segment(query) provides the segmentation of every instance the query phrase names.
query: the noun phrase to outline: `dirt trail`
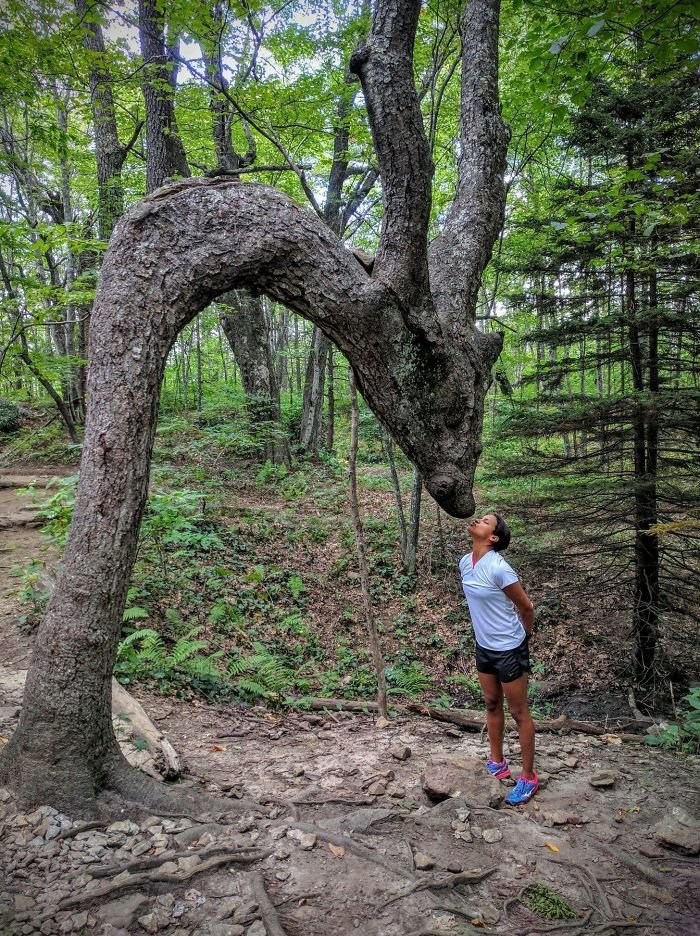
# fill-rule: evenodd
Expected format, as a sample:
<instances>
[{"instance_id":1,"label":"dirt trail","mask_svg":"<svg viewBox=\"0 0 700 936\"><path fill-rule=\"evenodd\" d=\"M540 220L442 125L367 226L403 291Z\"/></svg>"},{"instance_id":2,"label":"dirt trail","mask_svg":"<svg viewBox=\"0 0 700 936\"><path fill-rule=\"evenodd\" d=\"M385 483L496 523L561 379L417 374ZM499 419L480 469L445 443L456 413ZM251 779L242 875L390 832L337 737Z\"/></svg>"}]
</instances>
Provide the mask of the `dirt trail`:
<instances>
[{"instance_id":1,"label":"dirt trail","mask_svg":"<svg viewBox=\"0 0 700 936\"><path fill-rule=\"evenodd\" d=\"M97 933L114 936L162 932L181 936L315 936L495 933L509 936L547 933L556 923L525 907L515 899L525 886L540 882L566 899L579 915L562 933L700 934L696 913L700 869L697 858L681 854L699 847L697 759L577 734L538 736L538 768L545 782L533 801L522 809L502 808L503 786L484 776L485 741L477 735L419 718L396 718L383 728L369 715L291 713L279 715L243 706L210 706L140 693L141 702L180 753L189 771L188 781L224 795L233 806L239 795L260 802L260 810L197 826L190 821L122 811L117 824L76 834L70 819L43 808L28 816L19 813L7 791L0 791L0 934ZM32 514L0 477L0 688L1 736L13 729L22 691L12 677L27 666L29 641L17 622L20 611L11 566L47 558L40 532L27 523ZM215 845L220 861L226 849L262 848L251 873L236 865L207 869ZM435 806L423 790L426 776L453 795ZM114 879L128 864L144 858L169 863ZM89 897L106 884L98 869L113 868L111 894ZM516 738L507 739L514 770L519 765ZM464 872L489 872L481 882L464 882ZM609 786L590 785L600 771L607 771ZM677 839L672 848L658 842L662 835Z\"/></svg>"}]
</instances>

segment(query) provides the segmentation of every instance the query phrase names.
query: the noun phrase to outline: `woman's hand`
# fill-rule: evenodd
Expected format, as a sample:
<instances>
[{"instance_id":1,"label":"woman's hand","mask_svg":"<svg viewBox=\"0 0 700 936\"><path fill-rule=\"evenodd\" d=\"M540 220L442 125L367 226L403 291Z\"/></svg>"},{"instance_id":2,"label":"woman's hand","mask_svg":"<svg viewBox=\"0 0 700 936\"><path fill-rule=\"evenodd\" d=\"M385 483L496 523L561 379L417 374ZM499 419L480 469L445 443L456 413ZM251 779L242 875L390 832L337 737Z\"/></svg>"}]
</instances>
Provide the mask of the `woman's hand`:
<instances>
[{"instance_id":1,"label":"woman's hand","mask_svg":"<svg viewBox=\"0 0 700 936\"><path fill-rule=\"evenodd\" d=\"M533 629L535 616L534 605L519 582L515 582L502 590L515 606L524 628L527 636L531 635Z\"/></svg>"}]
</instances>

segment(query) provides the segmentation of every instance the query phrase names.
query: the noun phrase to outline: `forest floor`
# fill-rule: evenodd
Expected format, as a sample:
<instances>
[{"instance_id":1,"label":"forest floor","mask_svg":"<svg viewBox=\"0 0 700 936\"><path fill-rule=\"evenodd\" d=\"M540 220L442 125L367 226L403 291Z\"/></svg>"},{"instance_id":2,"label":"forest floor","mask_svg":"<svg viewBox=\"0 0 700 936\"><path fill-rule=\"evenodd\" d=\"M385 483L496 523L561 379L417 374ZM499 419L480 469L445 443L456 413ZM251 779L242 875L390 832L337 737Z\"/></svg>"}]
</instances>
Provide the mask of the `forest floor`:
<instances>
[{"instance_id":1,"label":"forest floor","mask_svg":"<svg viewBox=\"0 0 700 936\"><path fill-rule=\"evenodd\" d=\"M8 790L0 793L0 934L98 933L115 936L162 932L179 936L311 936L490 933L499 934L590 933L699 934L700 828L696 758L622 741L612 728L599 737L577 732L538 735L538 768L545 782L529 805L515 809L502 804L508 788L485 775L486 743L482 735L419 717L392 717L386 725L370 714L335 711L275 713L262 707L178 699L142 690L134 693L180 754L185 768L185 783L221 794L221 813L198 822L181 816L152 816L133 806L105 801L103 824L88 829L46 806L23 815ZM50 560L29 503L17 497L15 486L38 471L0 475L0 744L13 732L19 713L31 639L21 620L22 608L12 567ZM517 737L508 737L514 772L518 765Z\"/></svg>"}]
</instances>

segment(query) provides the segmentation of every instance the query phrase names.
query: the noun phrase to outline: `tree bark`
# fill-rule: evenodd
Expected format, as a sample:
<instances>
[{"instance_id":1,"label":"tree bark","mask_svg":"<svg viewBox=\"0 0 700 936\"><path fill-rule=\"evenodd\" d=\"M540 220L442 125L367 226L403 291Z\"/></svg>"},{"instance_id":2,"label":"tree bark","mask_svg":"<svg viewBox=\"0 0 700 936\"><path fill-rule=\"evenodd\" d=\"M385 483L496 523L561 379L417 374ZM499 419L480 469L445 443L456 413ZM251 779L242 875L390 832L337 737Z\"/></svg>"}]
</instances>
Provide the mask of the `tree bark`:
<instances>
[{"instance_id":1,"label":"tree bark","mask_svg":"<svg viewBox=\"0 0 700 936\"><path fill-rule=\"evenodd\" d=\"M189 177L190 171L182 142L178 132L174 104L174 89L172 85L174 62L167 52L163 17L155 0L139 0L139 38L147 76L143 83L143 91L146 109L146 191L151 193L163 185L166 180L174 176Z\"/></svg>"},{"instance_id":2,"label":"tree bark","mask_svg":"<svg viewBox=\"0 0 700 936\"><path fill-rule=\"evenodd\" d=\"M161 189L127 212L115 229L103 266L91 326L92 357L88 377L88 410L79 484L70 533L58 581L36 638L19 726L0 756L0 780L13 786L25 804L51 803L75 815L95 812L97 793L106 786L152 804L164 794L129 768L119 751L111 726L111 678L140 521L146 500L161 381L167 356L181 330L208 304L233 288L263 293L316 323L349 359L365 399L423 475L426 488L451 515L468 516L475 510L472 489L488 375L502 344L498 337L479 336L463 314L479 284L460 278L466 299L453 309L437 264L435 300L427 276L427 226L430 166L412 79L412 50L420 0L378 0L370 41L357 62L373 123L384 188L386 218L378 255L379 268L372 277L323 222L272 188L220 179L183 181ZM462 161L466 166L481 165L471 148L484 156L484 189L474 193L473 219L488 215L479 232L469 231L469 243L482 236L481 250L469 269L478 280L503 202L498 170L488 176L487 151L497 170L502 156L490 128L496 125L497 91L491 79L466 90L476 95L474 126L462 127ZM479 14L490 22L498 12L497 0L471 0L464 34L465 58L495 69L497 33L479 24ZM462 218L467 217L469 197L457 194ZM487 127L478 115L482 108L494 118ZM460 173L460 185L471 178L466 170ZM384 82L379 64L386 53Z\"/></svg>"},{"instance_id":3,"label":"tree bark","mask_svg":"<svg viewBox=\"0 0 700 936\"><path fill-rule=\"evenodd\" d=\"M330 343L328 339L318 327L314 327L307 365L304 387L303 406L300 435L300 445L308 453L317 455L321 447L322 435L322 424L325 380Z\"/></svg>"},{"instance_id":4,"label":"tree bark","mask_svg":"<svg viewBox=\"0 0 700 936\"><path fill-rule=\"evenodd\" d=\"M246 394L250 421L265 433L265 458L277 464L289 465L291 461L288 439L281 426L280 392L272 355L268 321L266 317L262 299L241 291L234 291L220 297L219 303L236 309L235 313L224 313L221 317L221 324L240 369L242 385Z\"/></svg>"},{"instance_id":5,"label":"tree bark","mask_svg":"<svg viewBox=\"0 0 700 936\"><path fill-rule=\"evenodd\" d=\"M357 461L359 413L355 379L351 368L349 374L349 389L351 409L351 433L348 468L350 508L354 528L363 602L371 652L377 681L377 704L380 717L386 718L388 713L387 702L387 689L384 659L381 650L376 620L372 604L369 571L366 554L366 545L358 498L356 465Z\"/></svg>"}]
</instances>

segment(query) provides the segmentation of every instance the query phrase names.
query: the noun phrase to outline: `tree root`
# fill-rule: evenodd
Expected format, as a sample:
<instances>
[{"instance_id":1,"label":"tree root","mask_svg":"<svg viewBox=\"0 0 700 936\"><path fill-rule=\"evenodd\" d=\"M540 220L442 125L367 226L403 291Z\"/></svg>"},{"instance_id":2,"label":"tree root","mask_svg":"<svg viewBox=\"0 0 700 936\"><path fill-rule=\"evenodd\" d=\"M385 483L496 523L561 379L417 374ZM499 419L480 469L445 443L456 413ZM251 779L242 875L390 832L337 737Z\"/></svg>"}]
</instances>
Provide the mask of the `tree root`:
<instances>
[{"instance_id":1,"label":"tree root","mask_svg":"<svg viewBox=\"0 0 700 936\"><path fill-rule=\"evenodd\" d=\"M359 857L379 865L393 874L413 882L416 878L412 872L383 858L365 846L342 834L330 832L310 823L295 821L290 827L306 833L315 834L319 840L338 846Z\"/></svg>"},{"instance_id":2,"label":"tree root","mask_svg":"<svg viewBox=\"0 0 700 936\"><path fill-rule=\"evenodd\" d=\"M249 800L214 797L191 788L183 789L166 785L145 774L128 763L124 757L119 757L110 769L106 792L115 793L134 805L149 809L160 815L175 815L190 818L197 818L203 821L215 821L220 817L245 811L261 811L260 803Z\"/></svg>"},{"instance_id":3,"label":"tree root","mask_svg":"<svg viewBox=\"0 0 700 936\"><path fill-rule=\"evenodd\" d=\"M168 873L158 872L134 874L127 880L113 881L101 887L65 899L58 904L57 911L68 910L123 893L127 891L157 883L180 884L199 874L230 863L251 864L269 856L273 852L261 849L257 851L246 851L242 854L237 850L209 858L189 870L177 873Z\"/></svg>"},{"instance_id":4,"label":"tree root","mask_svg":"<svg viewBox=\"0 0 700 936\"><path fill-rule=\"evenodd\" d=\"M59 841L64 841L72 838L83 832L100 828L104 828L109 824L108 821L102 820L96 820L79 824L67 829L62 830L58 837Z\"/></svg>"},{"instance_id":5,"label":"tree root","mask_svg":"<svg viewBox=\"0 0 700 936\"><path fill-rule=\"evenodd\" d=\"M189 857L196 856L204 860L208 859L216 855L232 853L231 846L222 845L197 850L190 850L184 853L179 853L174 850L169 850L159 855L135 860L126 864L106 866L102 865L89 865L86 872L94 878L113 877L126 871L130 873L155 868L180 857ZM242 856L249 853L258 853L261 849L250 846L235 848L235 855Z\"/></svg>"},{"instance_id":6,"label":"tree root","mask_svg":"<svg viewBox=\"0 0 700 936\"><path fill-rule=\"evenodd\" d=\"M450 890L462 884L480 882L497 870L496 866L483 870L467 871L451 874L444 878L440 879L433 876L419 879L409 888L402 893L395 895L386 901L386 905L409 896L415 892L427 889L432 890L446 889Z\"/></svg>"},{"instance_id":7,"label":"tree root","mask_svg":"<svg viewBox=\"0 0 700 936\"><path fill-rule=\"evenodd\" d=\"M614 915L607 896L596 876L586 867L570 860L553 856L543 855L544 860L564 866L572 867L581 874L583 885L589 893L589 896L592 896L590 885L592 885L600 900L602 907L603 915L605 919L609 919Z\"/></svg>"},{"instance_id":8,"label":"tree root","mask_svg":"<svg viewBox=\"0 0 700 936\"><path fill-rule=\"evenodd\" d=\"M254 898L258 905L258 909L268 936L286 936L286 933L281 924L275 907L272 903L266 891L263 875L260 872L256 872L251 875L250 881Z\"/></svg>"}]
</instances>

